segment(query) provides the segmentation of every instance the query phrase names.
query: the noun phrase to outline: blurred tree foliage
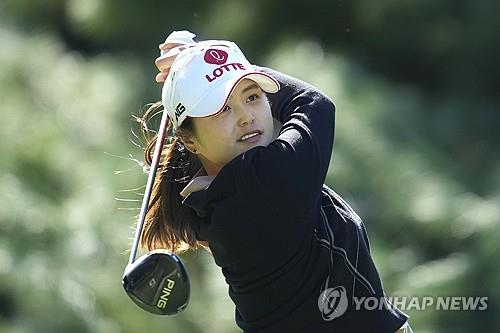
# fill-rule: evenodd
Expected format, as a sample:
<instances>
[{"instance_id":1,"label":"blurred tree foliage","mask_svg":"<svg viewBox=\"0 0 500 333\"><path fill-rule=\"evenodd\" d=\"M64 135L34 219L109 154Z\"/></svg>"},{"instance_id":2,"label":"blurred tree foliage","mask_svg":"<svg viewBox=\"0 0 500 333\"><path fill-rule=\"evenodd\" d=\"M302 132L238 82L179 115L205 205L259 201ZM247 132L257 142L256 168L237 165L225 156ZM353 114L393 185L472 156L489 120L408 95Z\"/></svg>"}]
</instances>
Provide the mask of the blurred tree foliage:
<instances>
[{"instance_id":1,"label":"blurred tree foliage","mask_svg":"<svg viewBox=\"0 0 500 333\"><path fill-rule=\"evenodd\" d=\"M409 311L416 332L469 332L473 330L498 331L500 299L498 255L500 208L499 110L500 2L491 0L425 1L407 0L357 1L213 1L51 0L47 1L5 0L0 3L0 171L0 333L27 332L127 332L150 331L197 332L239 332L233 322L234 307L226 295L227 287L211 256L201 252L184 255L194 283L191 303L186 311L173 318L157 318L138 309L121 290L120 277L127 260L131 229L146 178L140 167L141 150L129 140L136 141L130 129L135 127L130 114L139 114L143 105L158 99L160 87L153 83L157 46L171 30L190 29L201 38L235 39L253 62L268 65L311 82L325 91L338 104L336 140L327 182L352 203L367 225L375 258L389 295L428 296L488 296L488 311Z\"/></svg>"}]
</instances>

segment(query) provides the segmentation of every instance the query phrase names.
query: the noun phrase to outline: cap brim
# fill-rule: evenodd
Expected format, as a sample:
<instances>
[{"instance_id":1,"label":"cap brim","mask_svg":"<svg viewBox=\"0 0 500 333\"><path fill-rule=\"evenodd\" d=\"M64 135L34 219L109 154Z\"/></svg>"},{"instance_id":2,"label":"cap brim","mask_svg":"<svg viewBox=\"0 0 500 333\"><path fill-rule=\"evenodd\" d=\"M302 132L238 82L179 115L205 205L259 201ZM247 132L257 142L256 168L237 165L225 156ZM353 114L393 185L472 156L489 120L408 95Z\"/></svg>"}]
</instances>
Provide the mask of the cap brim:
<instances>
[{"instance_id":1,"label":"cap brim","mask_svg":"<svg viewBox=\"0 0 500 333\"><path fill-rule=\"evenodd\" d=\"M276 93L280 88L278 81L266 73L258 72L251 72L240 76L231 78L215 88L211 91L196 105L195 109L189 113L188 117L206 117L213 116L221 112L223 108L226 104L230 96L238 84L244 79L249 79L257 83L264 92L271 93Z\"/></svg>"}]
</instances>

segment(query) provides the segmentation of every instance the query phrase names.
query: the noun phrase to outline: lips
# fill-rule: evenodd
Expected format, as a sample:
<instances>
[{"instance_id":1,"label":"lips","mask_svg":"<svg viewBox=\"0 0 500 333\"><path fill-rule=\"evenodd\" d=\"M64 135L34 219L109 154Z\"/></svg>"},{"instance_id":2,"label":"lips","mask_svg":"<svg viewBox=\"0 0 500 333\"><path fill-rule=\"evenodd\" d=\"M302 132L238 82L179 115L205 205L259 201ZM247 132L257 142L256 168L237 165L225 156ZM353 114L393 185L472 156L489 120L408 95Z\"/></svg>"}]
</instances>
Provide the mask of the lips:
<instances>
[{"instance_id":1,"label":"lips","mask_svg":"<svg viewBox=\"0 0 500 333\"><path fill-rule=\"evenodd\" d=\"M262 131L260 130L255 130L248 132L241 136L237 141L242 142L243 142L256 136L255 134L261 135L262 133ZM245 140L242 138L246 138Z\"/></svg>"}]
</instances>

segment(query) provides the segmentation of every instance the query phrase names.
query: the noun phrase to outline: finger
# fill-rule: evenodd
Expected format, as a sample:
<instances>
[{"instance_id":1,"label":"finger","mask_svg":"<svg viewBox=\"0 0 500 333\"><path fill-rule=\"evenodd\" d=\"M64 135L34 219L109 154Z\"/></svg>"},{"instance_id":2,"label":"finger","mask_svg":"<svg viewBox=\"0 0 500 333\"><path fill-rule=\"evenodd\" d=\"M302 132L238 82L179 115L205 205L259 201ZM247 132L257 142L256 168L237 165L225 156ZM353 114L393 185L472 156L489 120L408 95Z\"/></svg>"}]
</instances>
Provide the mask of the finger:
<instances>
[{"instance_id":1,"label":"finger","mask_svg":"<svg viewBox=\"0 0 500 333\"><path fill-rule=\"evenodd\" d=\"M180 45L175 47L163 50L160 51L160 56L174 56L178 54L181 51L187 48L186 47L185 45Z\"/></svg>"},{"instance_id":2,"label":"finger","mask_svg":"<svg viewBox=\"0 0 500 333\"><path fill-rule=\"evenodd\" d=\"M158 84L159 83L165 82L169 72L161 72L156 75L155 80Z\"/></svg>"},{"instance_id":3,"label":"finger","mask_svg":"<svg viewBox=\"0 0 500 333\"><path fill-rule=\"evenodd\" d=\"M165 50L173 48L184 44L178 43L166 42L162 42L164 43L159 44L159 49L161 50Z\"/></svg>"},{"instance_id":4,"label":"finger","mask_svg":"<svg viewBox=\"0 0 500 333\"><path fill-rule=\"evenodd\" d=\"M179 53L187 47L184 46L178 46L160 55L161 56L155 59L155 64L160 71L163 71L169 69L172 64Z\"/></svg>"},{"instance_id":5,"label":"finger","mask_svg":"<svg viewBox=\"0 0 500 333\"><path fill-rule=\"evenodd\" d=\"M169 69L175 59L175 56L168 56L164 55L155 59L155 64L157 68L161 71L165 71Z\"/></svg>"}]
</instances>

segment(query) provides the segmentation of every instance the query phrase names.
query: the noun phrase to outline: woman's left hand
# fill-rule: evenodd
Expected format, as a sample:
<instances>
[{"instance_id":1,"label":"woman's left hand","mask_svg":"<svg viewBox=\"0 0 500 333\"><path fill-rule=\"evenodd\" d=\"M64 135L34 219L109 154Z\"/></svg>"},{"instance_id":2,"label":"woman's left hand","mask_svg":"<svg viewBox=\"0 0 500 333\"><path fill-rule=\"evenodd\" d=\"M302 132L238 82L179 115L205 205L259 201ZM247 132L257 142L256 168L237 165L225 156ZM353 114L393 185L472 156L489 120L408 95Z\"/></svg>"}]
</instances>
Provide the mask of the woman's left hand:
<instances>
[{"instance_id":1,"label":"woman's left hand","mask_svg":"<svg viewBox=\"0 0 500 333\"><path fill-rule=\"evenodd\" d=\"M168 75L170 68L176 57L178 53L190 45L195 44L194 38L196 35L188 31L184 30L185 31L175 31L170 34L163 43L159 45L159 48L161 53L159 57L155 59L155 64L159 71L155 78L156 82L160 83L165 81Z\"/></svg>"}]
</instances>

